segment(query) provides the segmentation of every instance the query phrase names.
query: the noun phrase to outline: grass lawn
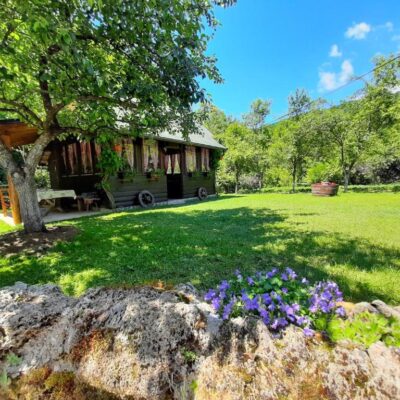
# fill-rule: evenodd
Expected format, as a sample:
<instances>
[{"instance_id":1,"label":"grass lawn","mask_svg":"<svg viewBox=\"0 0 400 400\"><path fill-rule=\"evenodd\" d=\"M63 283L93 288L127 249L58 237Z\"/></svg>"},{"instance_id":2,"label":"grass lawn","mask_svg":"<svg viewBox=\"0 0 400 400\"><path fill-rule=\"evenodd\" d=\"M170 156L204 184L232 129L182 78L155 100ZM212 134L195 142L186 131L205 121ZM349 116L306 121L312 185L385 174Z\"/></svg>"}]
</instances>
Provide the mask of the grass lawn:
<instances>
[{"instance_id":1,"label":"grass lawn","mask_svg":"<svg viewBox=\"0 0 400 400\"><path fill-rule=\"evenodd\" d=\"M86 218L64 223L76 226L82 231L73 242L59 244L45 255L38 258L21 256L8 259L0 258L0 286L9 285L17 281L32 283L56 282L66 293L78 295L90 287L101 285L125 285L142 284L161 280L169 283L192 282L200 288L207 288L232 275L237 267L247 274L276 266L290 266L311 280L332 279L338 282L349 300L370 300L377 298L394 303L400 303L400 194L385 193L373 194L350 193L331 198L312 197L308 194L264 194L225 196L215 200L178 207L161 208L145 211L133 211Z\"/></svg>"},{"instance_id":2,"label":"grass lawn","mask_svg":"<svg viewBox=\"0 0 400 400\"><path fill-rule=\"evenodd\" d=\"M8 232L14 229L14 228L7 224L2 221L0 221L0 235L4 233Z\"/></svg>"}]
</instances>

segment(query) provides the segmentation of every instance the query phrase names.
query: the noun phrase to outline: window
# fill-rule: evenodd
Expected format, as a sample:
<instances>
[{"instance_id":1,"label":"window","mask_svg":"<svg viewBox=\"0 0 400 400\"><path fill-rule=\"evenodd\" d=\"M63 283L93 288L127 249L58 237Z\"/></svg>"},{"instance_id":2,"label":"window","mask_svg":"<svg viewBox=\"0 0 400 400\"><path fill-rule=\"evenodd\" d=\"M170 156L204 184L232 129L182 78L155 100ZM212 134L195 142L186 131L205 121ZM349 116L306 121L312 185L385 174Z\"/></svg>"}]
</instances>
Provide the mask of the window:
<instances>
[{"instance_id":1,"label":"window","mask_svg":"<svg viewBox=\"0 0 400 400\"><path fill-rule=\"evenodd\" d=\"M92 142L83 141L81 142L75 142L69 143L63 142L61 145L62 176L68 176L91 175L99 171L96 165L102 152L99 144Z\"/></svg>"},{"instance_id":2,"label":"window","mask_svg":"<svg viewBox=\"0 0 400 400\"><path fill-rule=\"evenodd\" d=\"M196 148L193 146L186 146L186 168L187 172L192 172L196 171Z\"/></svg>"},{"instance_id":3,"label":"window","mask_svg":"<svg viewBox=\"0 0 400 400\"><path fill-rule=\"evenodd\" d=\"M158 142L155 140L150 140L144 139L143 142L143 162L144 170L145 172L149 171L153 171L159 168L159 164L158 160L159 156L158 147Z\"/></svg>"},{"instance_id":4,"label":"window","mask_svg":"<svg viewBox=\"0 0 400 400\"><path fill-rule=\"evenodd\" d=\"M210 153L208 148L201 148L201 171L204 172L208 172L210 169Z\"/></svg>"},{"instance_id":5,"label":"window","mask_svg":"<svg viewBox=\"0 0 400 400\"><path fill-rule=\"evenodd\" d=\"M134 144L132 139L127 138L129 139L123 139L122 144L122 148L123 156L129 168L133 171L135 166L135 165Z\"/></svg>"}]
</instances>

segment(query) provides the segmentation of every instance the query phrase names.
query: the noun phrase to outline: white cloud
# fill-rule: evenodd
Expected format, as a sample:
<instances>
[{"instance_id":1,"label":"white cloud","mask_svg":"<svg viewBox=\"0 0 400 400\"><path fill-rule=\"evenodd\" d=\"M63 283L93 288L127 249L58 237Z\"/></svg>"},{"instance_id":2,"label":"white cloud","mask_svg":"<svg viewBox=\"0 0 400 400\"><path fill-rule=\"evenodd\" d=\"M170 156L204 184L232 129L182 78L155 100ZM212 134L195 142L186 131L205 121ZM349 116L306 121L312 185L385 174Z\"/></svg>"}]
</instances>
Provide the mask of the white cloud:
<instances>
[{"instance_id":1,"label":"white cloud","mask_svg":"<svg viewBox=\"0 0 400 400\"><path fill-rule=\"evenodd\" d=\"M364 22L362 22L358 24L355 24L347 29L345 36L349 38L358 39L356 40L364 39L371 30L371 26Z\"/></svg>"},{"instance_id":2,"label":"white cloud","mask_svg":"<svg viewBox=\"0 0 400 400\"><path fill-rule=\"evenodd\" d=\"M332 45L329 55L331 57L340 57L342 56L342 52L339 49L338 45L337 44L333 44L335 45Z\"/></svg>"},{"instance_id":3,"label":"white cloud","mask_svg":"<svg viewBox=\"0 0 400 400\"><path fill-rule=\"evenodd\" d=\"M392 22L388 21L389 22L386 22L384 26L385 26L386 29L390 32L392 32L394 28L394 24Z\"/></svg>"},{"instance_id":4,"label":"white cloud","mask_svg":"<svg viewBox=\"0 0 400 400\"><path fill-rule=\"evenodd\" d=\"M321 71L319 74L320 79L319 82L319 91L331 91L336 89L351 80L354 74L354 69L352 63L348 60L344 60L341 65L341 69L339 73L333 72L329 72Z\"/></svg>"}]
</instances>

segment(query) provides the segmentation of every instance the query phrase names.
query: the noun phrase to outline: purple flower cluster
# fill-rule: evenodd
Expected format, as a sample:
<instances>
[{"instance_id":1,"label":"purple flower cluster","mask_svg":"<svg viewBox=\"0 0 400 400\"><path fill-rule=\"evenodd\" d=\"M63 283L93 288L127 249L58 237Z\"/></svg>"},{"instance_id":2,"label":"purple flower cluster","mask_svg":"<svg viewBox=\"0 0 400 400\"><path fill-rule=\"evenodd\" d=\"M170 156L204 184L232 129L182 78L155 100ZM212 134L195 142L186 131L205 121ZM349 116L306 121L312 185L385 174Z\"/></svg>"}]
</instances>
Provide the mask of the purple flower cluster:
<instances>
[{"instance_id":1,"label":"purple flower cluster","mask_svg":"<svg viewBox=\"0 0 400 400\"><path fill-rule=\"evenodd\" d=\"M320 282L310 288L307 279L298 277L295 271L289 268L282 271L275 268L267 272L257 272L254 276L244 277L238 269L235 273L236 279L229 282L225 280L220 283L217 289L210 289L205 296L205 300L211 303L214 309L224 320L241 315L258 315L272 331L279 331L292 324L303 328L306 336L314 335L313 324L313 318L322 314L334 314L343 315L344 311L342 307L337 307L336 303L342 300L342 294L335 282Z\"/></svg>"},{"instance_id":2,"label":"purple flower cluster","mask_svg":"<svg viewBox=\"0 0 400 400\"><path fill-rule=\"evenodd\" d=\"M334 282L328 281L326 282L319 282L313 287L311 291L311 295L309 303L310 304L309 309L313 314L319 313L328 314L334 312L343 317L344 311L343 307L338 307L336 303L343 300L342 292L340 291L338 285Z\"/></svg>"}]
</instances>

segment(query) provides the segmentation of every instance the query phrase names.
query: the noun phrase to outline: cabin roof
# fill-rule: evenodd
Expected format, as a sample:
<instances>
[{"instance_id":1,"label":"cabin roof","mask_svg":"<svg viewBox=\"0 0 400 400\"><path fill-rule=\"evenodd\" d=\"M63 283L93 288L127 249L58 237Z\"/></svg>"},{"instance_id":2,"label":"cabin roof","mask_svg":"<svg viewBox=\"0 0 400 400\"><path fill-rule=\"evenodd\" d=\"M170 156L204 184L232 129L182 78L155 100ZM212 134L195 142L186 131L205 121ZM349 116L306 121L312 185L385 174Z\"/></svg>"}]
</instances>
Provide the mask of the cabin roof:
<instances>
[{"instance_id":1,"label":"cabin roof","mask_svg":"<svg viewBox=\"0 0 400 400\"><path fill-rule=\"evenodd\" d=\"M0 120L0 138L6 146L11 148L29 144L33 143L37 138L37 129L29 126L26 124L15 119L9 119L5 120Z\"/></svg>"},{"instance_id":2,"label":"cabin roof","mask_svg":"<svg viewBox=\"0 0 400 400\"><path fill-rule=\"evenodd\" d=\"M21 121L14 119L8 119L6 120L0 120L0 138L7 147L16 147L33 143L37 138L37 129L29 126ZM189 135L188 139L185 139L181 133L171 133L166 131L150 136L155 139L162 140L178 143L189 144L216 149L227 149L215 139L210 131L201 125L199 128L199 133Z\"/></svg>"},{"instance_id":3,"label":"cabin roof","mask_svg":"<svg viewBox=\"0 0 400 400\"><path fill-rule=\"evenodd\" d=\"M200 146L214 149L218 149L225 150L226 148L215 139L212 134L208 129L203 126L199 126L199 133L193 134L189 134L188 139L185 139L181 133L171 133L167 131L164 131L153 136L151 136L155 139L161 139L167 141L185 144Z\"/></svg>"}]
</instances>

